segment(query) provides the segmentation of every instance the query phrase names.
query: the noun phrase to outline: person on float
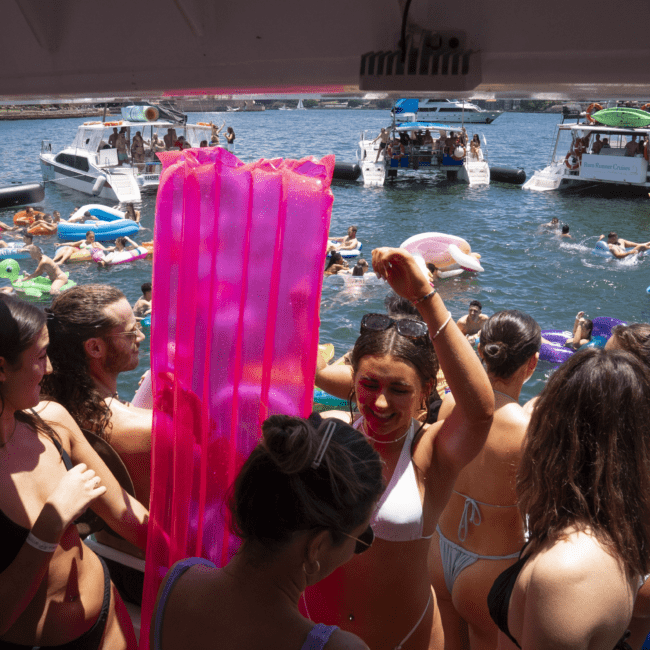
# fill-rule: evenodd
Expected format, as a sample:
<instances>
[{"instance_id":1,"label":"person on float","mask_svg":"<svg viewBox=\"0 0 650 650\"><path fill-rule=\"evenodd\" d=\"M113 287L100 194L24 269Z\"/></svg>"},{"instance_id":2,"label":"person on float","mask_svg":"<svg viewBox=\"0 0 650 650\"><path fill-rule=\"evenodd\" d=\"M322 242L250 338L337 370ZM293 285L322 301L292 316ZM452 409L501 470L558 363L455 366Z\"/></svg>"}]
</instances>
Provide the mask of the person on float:
<instances>
[{"instance_id":1,"label":"person on float","mask_svg":"<svg viewBox=\"0 0 650 650\"><path fill-rule=\"evenodd\" d=\"M413 257L403 249L380 248L372 251L372 269L389 283L397 294L412 301L424 321L409 318L393 319L383 314L367 314L361 321L361 333L351 354L354 390L350 400L356 402L361 418L342 412L324 413L352 421L384 459L387 488L371 520L377 538L372 549L341 568L306 594L307 609L313 618L334 623L364 639L370 648L402 648L406 650L444 649L444 640L440 618L427 567L429 549L438 519L447 502L460 470L478 454L491 428L495 397L482 364ZM429 397L435 386L439 362L457 404L447 419L428 425L414 419L423 408L429 409Z\"/></svg>"}]
</instances>

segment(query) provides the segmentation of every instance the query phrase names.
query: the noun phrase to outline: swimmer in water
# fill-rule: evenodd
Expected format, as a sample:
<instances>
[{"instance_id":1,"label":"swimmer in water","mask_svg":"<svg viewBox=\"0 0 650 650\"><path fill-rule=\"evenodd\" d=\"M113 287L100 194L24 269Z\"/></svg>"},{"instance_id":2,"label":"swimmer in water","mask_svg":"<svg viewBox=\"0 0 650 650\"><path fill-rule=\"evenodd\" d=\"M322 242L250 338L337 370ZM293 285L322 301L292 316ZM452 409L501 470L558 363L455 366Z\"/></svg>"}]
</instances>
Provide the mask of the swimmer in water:
<instances>
[{"instance_id":1,"label":"swimmer in water","mask_svg":"<svg viewBox=\"0 0 650 650\"><path fill-rule=\"evenodd\" d=\"M460 318L457 322L457 324L460 330L472 344L479 339L481 330L484 324L488 319L487 315L482 314L482 304L477 300L470 301L468 314Z\"/></svg>"},{"instance_id":2,"label":"swimmer in water","mask_svg":"<svg viewBox=\"0 0 650 650\"><path fill-rule=\"evenodd\" d=\"M333 252L325 269L324 274L325 276L334 275L340 273L350 273L349 265L338 252Z\"/></svg>"},{"instance_id":3,"label":"swimmer in water","mask_svg":"<svg viewBox=\"0 0 650 650\"><path fill-rule=\"evenodd\" d=\"M559 220L557 217L553 217L550 222L543 224L543 227L558 229L560 226Z\"/></svg>"},{"instance_id":4,"label":"swimmer in water","mask_svg":"<svg viewBox=\"0 0 650 650\"><path fill-rule=\"evenodd\" d=\"M561 232L561 238L572 238L572 237L569 233L570 228L568 224L564 224L562 227Z\"/></svg>"},{"instance_id":5,"label":"swimmer in water","mask_svg":"<svg viewBox=\"0 0 650 650\"><path fill-rule=\"evenodd\" d=\"M352 270L351 275L357 277L362 277L368 270L369 265L365 259L361 258L356 263Z\"/></svg>"},{"instance_id":6,"label":"swimmer in water","mask_svg":"<svg viewBox=\"0 0 650 650\"><path fill-rule=\"evenodd\" d=\"M615 258L620 259L648 250L650 247L650 241L642 244L629 241L618 237L616 232L613 231L607 234L607 245L609 250ZM605 236L601 235L598 241L604 240ZM633 248L629 251L624 250L627 248Z\"/></svg>"}]
</instances>

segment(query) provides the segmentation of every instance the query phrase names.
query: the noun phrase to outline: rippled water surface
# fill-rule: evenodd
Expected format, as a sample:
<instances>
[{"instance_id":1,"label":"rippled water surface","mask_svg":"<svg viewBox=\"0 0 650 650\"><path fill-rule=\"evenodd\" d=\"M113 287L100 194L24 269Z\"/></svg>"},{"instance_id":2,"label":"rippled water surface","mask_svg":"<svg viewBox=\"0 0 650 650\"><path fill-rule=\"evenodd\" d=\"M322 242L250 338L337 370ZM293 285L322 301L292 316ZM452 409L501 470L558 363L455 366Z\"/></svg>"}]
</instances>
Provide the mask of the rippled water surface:
<instances>
[{"instance_id":1,"label":"rippled water surface","mask_svg":"<svg viewBox=\"0 0 650 650\"><path fill-rule=\"evenodd\" d=\"M343 236L349 224L357 224L366 258L376 246L395 246L416 233L431 231L451 233L469 240L473 251L481 252L485 273L439 281L439 291L456 319L466 313L469 300L480 299L486 315L505 308L516 308L531 314L544 329L571 329L576 312L582 308L589 317L612 316L631 322L650 321L650 296L645 292L650 282L650 258L618 261L590 254L598 235L614 229L625 239L642 242L650 241L650 205L645 197L603 197L522 191L518 186L499 184L478 188L449 182L442 176L408 173L382 188L364 188L362 183L333 183L334 201L330 233ZM225 121L237 132L236 153L244 162L260 158L318 156L335 153L340 161L353 161L360 133L365 129L376 133L388 123L388 112L359 110L310 110L223 114L206 113L190 114L190 121ZM489 164L523 167L528 175L548 164L558 119L556 115L505 113L492 124L468 128L469 135L478 130L487 137ZM369 311L382 311L387 288L373 276L361 284L346 282L342 276L324 278L320 341L335 343L337 354L345 352L355 340L361 315ZM4 159L0 167L0 185L41 180L38 158L41 139L50 140L56 151L71 142L82 119L0 122ZM87 263L67 267L76 283L103 282L119 287L133 304L140 294L140 284L151 278L151 262L140 261L103 270ZM74 207L95 201L91 197L48 184L44 204L46 211L57 209L66 217ZM123 396L131 396L148 362L148 340L143 343L140 368L121 376L119 389ZM573 240L562 240L539 227L554 216L570 225ZM522 401L538 393L551 368L540 365L532 380L525 386ZM154 222L155 195L147 195L142 203L143 225L152 230ZM40 245L51 255L56 239L40 238ZM14 210L0 210L0 220L9 222ZM138 242L152 238L150 230L138 235ZM34 270L32 261L20 261L22 268Z\"/></svg>"}]
</instances>

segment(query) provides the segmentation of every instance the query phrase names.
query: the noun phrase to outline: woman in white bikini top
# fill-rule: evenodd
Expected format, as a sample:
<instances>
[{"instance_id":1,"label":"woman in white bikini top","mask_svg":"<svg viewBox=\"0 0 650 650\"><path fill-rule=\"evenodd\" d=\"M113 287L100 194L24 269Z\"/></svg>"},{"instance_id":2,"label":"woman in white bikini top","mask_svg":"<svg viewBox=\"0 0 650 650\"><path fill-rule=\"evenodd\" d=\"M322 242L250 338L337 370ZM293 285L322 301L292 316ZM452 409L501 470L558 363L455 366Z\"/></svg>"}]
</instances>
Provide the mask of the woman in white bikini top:
<instances>
[{"instance_id":1,"label":"woman in white bikini top","mask_svg":"<svg viewBox=\"0 0 650 650\"><path fill-rule=\"evenodd\" d=\"M452 495L441 516L430 552L431 581L438 599L447 650L460 650L468 633L472 650L484 650L497 647L498 630L488 614L486 595L498 574L515 562L524 543L524 526L517 507L515 480L529 417L518 404L521 389L536 367L541 341L541 328L532 317L515 310L496 313L484 323L480 333L479 354L484 361L494 393L496 410L488 437L481 451L459 474ZM453 396L449 395L444 400L438 417L445 418L450 414L455 404Z\"/></svg>"},{"instance_id":2,"label":"woman in white bikini top","mask_svg":"<svg viewBox=\"0 0 650 650\"><path fill-rule=\"evenodd\" d=\"M430 538L460 470L478 453L488 433L494 407L494 396L478 357L457 327L439 295L435 292L411 255L404 250L383 248L372 251L372 269L388 281L395 292L415 305L422 318L395 320L379 313L363 316L360 336L351 355L355 401L362 417L355 423L379 453L385 464L384 478L389 485L373 516L376 538L372 549L351 561L306 593L307 610L314 621L333 623L360 636L373 650L427 650L445 647L439 617L428 577L427 562ZM446 421L424 426L414 421L435 386L439 362L458 405ZM339 411L336 416L350 420L350 416Z\"/></svg>"}]
</instances>

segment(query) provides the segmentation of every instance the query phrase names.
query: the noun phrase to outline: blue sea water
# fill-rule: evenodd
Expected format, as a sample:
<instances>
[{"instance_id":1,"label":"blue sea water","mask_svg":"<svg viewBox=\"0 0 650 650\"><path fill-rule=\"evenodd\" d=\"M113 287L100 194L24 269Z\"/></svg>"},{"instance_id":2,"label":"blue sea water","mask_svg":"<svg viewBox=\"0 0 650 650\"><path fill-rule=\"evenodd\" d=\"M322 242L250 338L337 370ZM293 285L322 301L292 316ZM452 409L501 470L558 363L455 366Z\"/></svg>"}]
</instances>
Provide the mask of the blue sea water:
<instances>
[{"instance_id":1,"label":"blue sea water","mask_svg":"<svg viewBox=\"0 0 650 650\"><path fill-rule=\"evenodd\" d=\"M650 321L650 298L645 291L650 282L650 255L621 261L594 256L591 251L599 235L615 229L625 239L642 242L650 241L650 205L646 197L604 197L567 193L523 191L519 186L499 184L476 188L446 181L446 177L408 172L381 188L364 188L361 182L334 182L331 235L344 235L349 224L357 224L365 258L377 246L395 246L416 233L435 231L458 235L469 241L473 250L481 253L484 273L440 280L437 287L455 319L466 313L469 301L477 299L483 303L483 312L489 315L501 309L519 309L532 315L544 329L571 329L576 312L583 309L588 317L611 316L630 322ZM296 158L334 153L340 161L353 161L359 136L364 129L376 133L389 122L388 112L363 110L310 110L220 114L212 113L190 113L190 121L225 121L236 130L236 155L246 162L260 158ZM548 164L556 133L557 115L506 113L490 125L468 126L469 135L480 131L486 138L489 164L524 168L528 177ZM382 311L387 286L370 275L363 284L351 283L340 276L325 277L322 295L320 341L334 343L338 356L354 344L361 316L370 311ZM50 140L55 151L71 142L82 119L0 122L4 159L0 167L0 185L41 180L38 158L41 140ZM66 266L76 283L100 282L116 285L133 304L140 294L140 283L151 279L152 262L143 260L102 270L92 263ZM74 207L96 202L94 198L48 183L43 208L48 211L58 209L66 217ZM130 398L149 362L149 338L142 344L140 368L120 376L119 395ZM144 230L135 240L151 240L155 214L155 195L146 195L141 207ZM542 363L522 392L522 403L539 392L552 368ZM540 226L554 217L569 225L573 239L563 241ZM56 237L40 238L39 243L48 254L53 253ZM15 210L0 210L0 220L10 223ZM34 270L32 260L20 262L23 269Z\"/></svg>"}]
</instances>

